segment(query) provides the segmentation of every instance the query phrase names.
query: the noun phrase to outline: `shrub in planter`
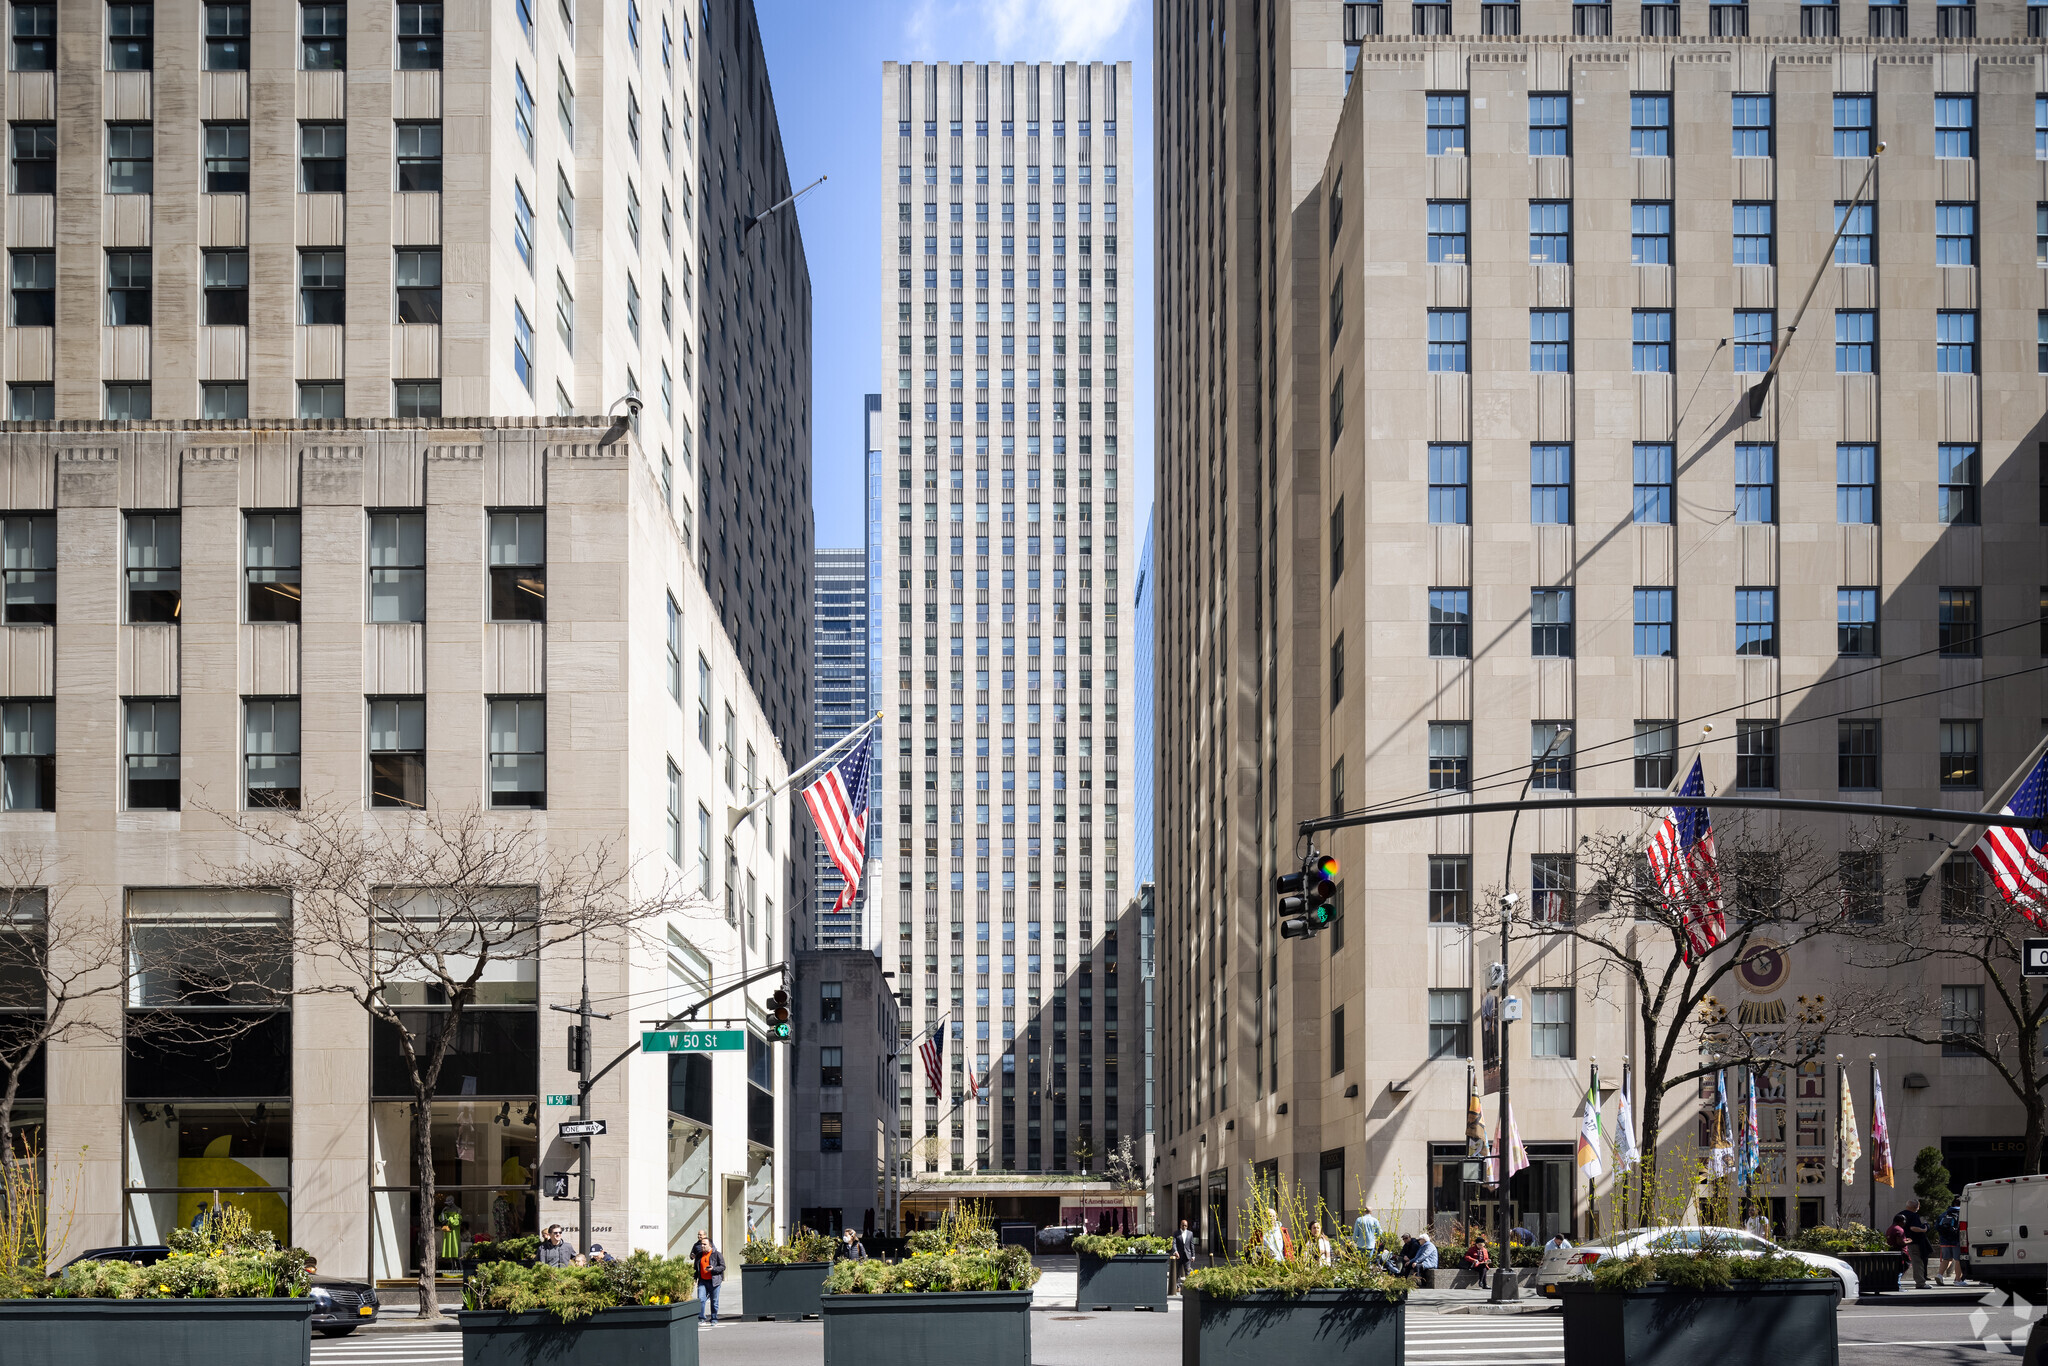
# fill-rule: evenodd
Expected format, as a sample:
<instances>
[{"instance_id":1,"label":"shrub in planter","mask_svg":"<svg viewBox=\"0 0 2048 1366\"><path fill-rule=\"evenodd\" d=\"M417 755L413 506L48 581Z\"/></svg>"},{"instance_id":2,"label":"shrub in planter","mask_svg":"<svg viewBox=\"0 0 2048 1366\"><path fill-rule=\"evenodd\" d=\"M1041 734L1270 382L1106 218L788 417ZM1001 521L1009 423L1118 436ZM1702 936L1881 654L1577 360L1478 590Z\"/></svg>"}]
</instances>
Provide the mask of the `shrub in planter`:
<instances>
[{"instance_id":1,"label":"shrub in planter","mask_svg":"<svg viewBox=\"0 0 2048 1366\"><path fill-rule=\"evenodd\" d=\"M813 1232L804 1228L797 1228L785 1243L749 1238L740 1253L742 1265L784 1265L804 1263L827 1263L835 1259L841 1241L829 1234Z\"/></svg>"},{"instance_id":2,"label":"shrub in planter","mask_svg":"<svg viewBox=\"0 0 2048 1366\"><path fill-rule=\"evenodd\" d=\"M744 1318L797 1320L820 1313L819 1300L828 1271L842 1244L830 1235L798 1228L786 1243L750 1239L742 1249L740 1310Z\"/></svg>"},{"instance_id":3,"label":"shrub in planter","mask_svg":"<svg viewBox=\"0 0 2048 1366\"><path fill-rule=\"evenodd\" d=\"M1326 1267L1313 1261L1260 1259L1193 1271L1183 1281L1183 1362L1197 1366L1265 1366L1278 1357L1335 1362L1375 1363L1401 1359L1409 1281L1391 1276L1353 1255Z\"/></svg>"},{"instance_id":4,"label":"shrub in planter","mask_svg":"<svg viewBox=\"0 0 2048 1366\"><path fill-rule=\"evenodd\" d=\"M545 1314L562 1324L575 1323L602 1311L627 1306L665 1306L694 1296L694 1273L687 1258L661 1259L639 1250L626 1258L579 1268L497 1262L480 1265L477 1276L465 1286L465 1308L473 1311L494 1310L515 1314Z\"/></svg>"},{"instance_id":5,"label":"shrub in planter","mask_svg":"<svg viewBox=\"0 0 2048 1366\"><path fill-rule=\"evenodd\" d=\"M687 1258L661 1259L640 1250L626 1258L579 1268L497 1262L482 1265L464 1288L465 1311L460 1315L465 1366L529 1366L536 1361L602 1360L609 1366L696 1366L698 1361L694 1274Z\"/></svg>"},{"instance_id":6,"label":"shrub in planter","mask_svg":"<svg viewBox=\"0 0 2048 1366\"><path fill-rule=\"evenodd\" d=\"M1169 1241L1162 1237L1109 1235L1078 1236L1072 1243L1078 1255L1076 1307L1081 1309L1104 1308L1112 1310L1141 1308L1164 1312L1168 1301Z\"/></svg>"},{"instance_id":7,"label":"shrub in planter","mask_svg":"<svg viewBox=\"0 0 2048 1366\"><path fill-rule=\"evenodd\" d=\"M1029 1366L1031 1287L1040 1275L1024 1248L1006 1245L993 1250L971 1249L915 1254L902 1262L842 1261L834 1265L819 1305L824 1325L824 1366L865 1366L881 1360L896 1366L957 1366L964 1343L973 1343L973 1360L992 1366Z\"/></svg>"},{"instance_id":8,"label":"shrub in planter","mask_svg":"<svg viewBox=\"0 0 2048 1366\"><path fill-rule=\"evenodd\" d=\"M1669 1252L1596 1262L1590 1281L1561 1285L1567 1366L1691 1366L1707 1354L1723 1354L1730 1342L1742 1342L1748 1356L1780 1366L1837 1366L1839 1354L1835 1315L1837 1287L1825 1271L1788 1256L1740 1257L1710 1247L1697 1252Z\"/></svg>"},{"instance_id":9,"label":"shrub in planter","mask_svg":"<svg viewBox=\"0 0 2048 1366\"><path fill-rule=\"evenodd\" d=\"M1785 1245L1795 1250L1841 1257L1853 1253L1891 1251L1883 1233L1859 1223L1852 1223L1836 1226L1816 1226L1802 1231Z\"/></svg>"},{"instance_id":10,"label":"shrub in planter","mask_svg":"<svg viewBox=\"0 0 2048 1366\"><path fill-rule=\"evenodd\" d=\"M497 1262L528 1264L537 1263L540 1239L537 1233L499 1240L478 1239L474 1242L469 1260L479 1265Z\"/></svg>"}]
</instances>

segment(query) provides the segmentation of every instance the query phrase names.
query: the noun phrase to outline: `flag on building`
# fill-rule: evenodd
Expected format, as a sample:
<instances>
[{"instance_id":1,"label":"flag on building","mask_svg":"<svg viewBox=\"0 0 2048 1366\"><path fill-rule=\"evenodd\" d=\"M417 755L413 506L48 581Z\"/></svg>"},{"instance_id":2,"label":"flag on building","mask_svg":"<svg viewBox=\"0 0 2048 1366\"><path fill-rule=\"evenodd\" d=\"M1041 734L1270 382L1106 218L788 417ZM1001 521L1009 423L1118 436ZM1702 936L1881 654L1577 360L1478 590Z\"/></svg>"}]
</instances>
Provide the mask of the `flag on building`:
<instances>
[{"instance_id":1,"label":"flag on building","mask_svg":"<svg viewBox=\"0 0 2048 1366\"><path fill-rule=\"evenodd\" d=\"M1862 1151L1858 1123L1853 1101L1853 1093L1847 1082L1846 1070L1838 1069L1841 1073L1841 1090L1838 1117L1837 1148L1842 1184L1849 1185L1854 1183L1856 1166L1862 1156Z\"/></svg>"},{"instance_id":2,"label":"flag on building","mask_svg":"<svg viewBox=\"0 0 2048 1366\"><path fill-rule=\"evenodd\" d=\"M1881 1077L1874 1065L1872 1069L1873 1113L1871 1133L1872 1144L1871 1157L1873 1181L1890 1186L1894 1185L1893 1160L1883 1097Z\"/></svg>"},{"instance_id":3,"label":"flag on building","mask_svg":"<svg viewBox=\"0 0 2048 1366\"><path fill-rule=\"evenodd\" d=\"M919 1047L918 1052L935 1097L944 1097L943 1073L943 1021L935 1026Z\"/></svg>"},{"instance_id":4,"label":"flag on building","mask_svg":"<svg viewBox=\"0 0 2048 1366\"><path fill-rule=\"evenodd\" d=\"M864 865L870 801L870 773L876 728L871 726L865 736L804 791L803 796L826 850L845 882L831 910L836 913L850 906L856 895Z\"/></svg>"},{"instance_id":5,"label":"flag on building","mask_svg":"<svg viewBox=\"0 0 2048 1366\"><path fill-rule=\"evenodd\" d=\"M1725 937L1723 894L1710 818L1706 808L1674 806L1652 837L1645 852L1667 906L1677 916L1685 937L1688 962L1705 954ZM1693 767L1677 796L1705 796L1702 762L1696 757Z\"/></svg>"},{"instance_id":6,"label":"flag on building","mask_svg":"<svg viewBox=\"0 0 2048 1366\"><path fill-rule=\"evenodd\" d=\"M1507 1116L1507 1148L1508 1174L1511 1176L1531 1165L1510 1104ZM1487 1180L1498 1180L1497 1167L1492 1159L1487 1164ZM1501 1149L1500 1137L1497 1124L1493 1151L1496 1157Z\"/></svg>"},{"instance_id":7,"label":"flag on building","mask_svg":"<svg viewBox=\"0 0 2048 1366\"><path fill-rule=\"evenodd\" d=\"M1601 1104L1596 1083L1590 1083L1582 1108L1582 1122L1576 1149L1576 1165L1581 1176L1589 1181L1599 1178L1604 1172L1602 1152L1604 1146L1600 1114Z\"/></svg>"},{"instance_id":8,"label":"flag on building","mask_svg":"<svg viewBox=\"0 0 2048 1366\"><path fill-rule=\"evenodd\" d=\"M1744 1186L1752 1184L1761 1165L1755 1075L1753 1071L1747 1073L1748 1093L1736 1166L1738 1183Z\"/></svg>"},{"instance_id":9,"label":"flag on building","mask_svg":"<svg viewBox=\"0 0 2048 1366\"><path fill-rule=\"evenodd\" d=\"M1731 1174L1734 1167L1734 1152L1731 1138L1725 1081L1725 1071L1716 1071L1716 1100L1710 1115L1710 1136L1707 1169L1709 1175L1719 1177Z\"/></svg>"},{"instance_id":10,"label":"flag on building","mask_svg":"<svg viewBox=\"0 0 2048 1366\"><path fill-rule=\"evenodd\" d=\"M1480 1097L1476 1087L1473 1069L1468 1065L1468 1097L1466 1130L1467 1158L1483 1158L1487 1156L1487 1150Z\"/></svg>"},{"instance_id":11,"label":"flag on building","mask_svg":"<svg viewBox=\"0 0 2048 1366\"><path fill-rule=\"evenodd\" d=\"M1986 829L1971 851L2012 907L2035 924L2048 926L2048 832L2000 826ZM2001 812L2009 816L2039 818L2048 807L2048 757L2044 757L2021 783Z\"/></svg>"},{"instance_id":12,"label":"flag on building","mask_svg":"<svg viewBox=\"0 0 2048 1366\"><path fill-rule=\"evenodd\" d=\"M1626 1172L1638 1165L1641 1159L1631 1111L1631 1066L1625 1063L1619 1094L1614 1143L1614 1164L1617 1172Z\"/></svg>"}]
</instances>

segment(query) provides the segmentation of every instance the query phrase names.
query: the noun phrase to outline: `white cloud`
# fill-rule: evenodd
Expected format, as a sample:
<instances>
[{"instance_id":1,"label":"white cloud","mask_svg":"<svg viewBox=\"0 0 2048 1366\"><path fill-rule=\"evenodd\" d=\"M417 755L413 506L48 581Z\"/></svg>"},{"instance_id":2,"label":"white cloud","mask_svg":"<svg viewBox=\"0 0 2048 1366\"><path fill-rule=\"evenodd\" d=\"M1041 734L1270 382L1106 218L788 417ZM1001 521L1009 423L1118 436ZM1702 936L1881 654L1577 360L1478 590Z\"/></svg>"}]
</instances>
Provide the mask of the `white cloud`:
<instances>
[{"instance_id":1,"label":"white cloud","mask_svg":"<svg viewBox=\"0 0 2048 1366\"><path fill-rule=\"evenodd\" d=\"M1146 54L1135 51L1111 51L1110 44L1122 34L1132 19L1137 0L920 0L905 22L904 39L909 59L942 60L1034 59L1141 60Z\"/></svg>"}]
</instances>

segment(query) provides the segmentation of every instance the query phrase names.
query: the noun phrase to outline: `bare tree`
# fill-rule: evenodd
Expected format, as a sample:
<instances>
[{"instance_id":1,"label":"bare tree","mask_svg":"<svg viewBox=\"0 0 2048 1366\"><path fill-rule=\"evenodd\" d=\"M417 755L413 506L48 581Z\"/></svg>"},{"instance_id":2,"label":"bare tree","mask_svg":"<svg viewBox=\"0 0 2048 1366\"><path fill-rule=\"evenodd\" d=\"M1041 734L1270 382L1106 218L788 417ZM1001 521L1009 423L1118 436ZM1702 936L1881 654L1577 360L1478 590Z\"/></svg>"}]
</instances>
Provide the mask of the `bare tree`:
<instances>
[{"instance_id":1,"label":"bare tree","mask_svg":"<svg viewBox=\"0 0 2048 1366\"><path fill-rule=\"evenodd\" d=\"M1536 898L1533 919L1511 921L1511 938L1527 943L1555 937L1575 941L1580 951L1579 982L1594 999L1607 999L1635 1016L1634 1095L1640 1106L1637 1131L1644 1167L1637 1180L1638 1219L1649 1220L1666 1098L1725 1067L1793 1066L1824 1051L1829 1030L1845 1027L1845 1011L1824 998L1805 998L1786 1018L1745 1018L1722 1003L1732 972L1752 953L1783 953L1842 930L1846 921L1860 916L1872 893L1864 870L1882 866L1883 853L1897 838L1889 831L1862 832L1847 853L1822 844L1807 827L1766 820L1723 819L1714 827L1726 937L1703 953L1693 950L1693 937L1710 911L1703 899L1666 898L1643 853L1643 839L1625 832L1582 837L1573 876L1581 894ZM1489 908L1498 934L1500 897Z\"/></svg>"},{"instance_id":2,"label":"bare tree","mask_svg":"<svg viewBox=\"0 0 2048 1366\"><path fill-rule=\"evenodd\" d=\"M542 833L473 808L371 817L350 808L312 807L302 811L218 812L246 841L245 857L210 870L221 889L263 889L290 894L292 952L300 966L297 994L340 995L356 1001L398 1049L415 1106L412 1159L422 1317L437 1318L432 1106L464 1016L484 987L512 964L532 962L572 944L608 960L629 953L667 917L716 910L703 898L666 881L653 892L635 889L631 868L603 844L568 854L551 849Z\"/></svg>"},{"instance_id":3,"label":"bare tree","mask_svg":"<svg viewBox=\"0 0 2048 1366\"><path fill-rule=\"evenodd\" d=\"M1144 1189L1146 1183L1141 1161L1132 1139L1126 1136L1119 1139L1116 1147L1108 1154L1104 1165L1106 1178L1118 1189L1135 1191Z\"/></svg>"}]
</instances>

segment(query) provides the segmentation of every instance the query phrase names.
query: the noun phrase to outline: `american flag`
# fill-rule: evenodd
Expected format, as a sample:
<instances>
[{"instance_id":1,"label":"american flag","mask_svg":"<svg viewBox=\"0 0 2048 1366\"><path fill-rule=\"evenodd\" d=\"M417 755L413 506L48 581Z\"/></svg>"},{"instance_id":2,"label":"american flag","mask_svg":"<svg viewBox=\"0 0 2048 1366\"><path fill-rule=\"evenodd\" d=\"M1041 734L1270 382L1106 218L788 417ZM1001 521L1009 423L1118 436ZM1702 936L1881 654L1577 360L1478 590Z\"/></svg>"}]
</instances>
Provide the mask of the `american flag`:
<instances>
[{"instance_id":1,"label":"american flag","mask_svg":"<svg viewBox=\"0 0 2048 1366\"><path fill-rule=\"evenodd\" d=\"M829 854L844 879L844 886L831 911L836 913L850 906L856 895L864 863L870 796L869 774L872 761L875 730L871 727L865 737L803 792L804 799Z\"/></svg>"},{"instance_id":2,"label":"american flag","mask_svg":"<svg viewBox=\"0 0 2048 1366\"><path fill-rule=\"evenodd\" d=\"M2048 925L2043 907L2048 905L2048 832L2001 826L1988 828L1971 851L2012 906L2032 922ZM2002 815L2039 818L2048 806L2048 758L2044 758L2029 774L2002 809Z\"/></svg>"},{"instance_id":3,"label":"american flag","mask_svg":"<svg viewBox=\"0 0 2048 1366\"><path fill-rule=\"evenodd\" d=\"M926 1076L934 1092L935 1098L944 1096L943 1071L943 1021L919 1044L918 1052L923 1064Z\"/></svg>"},{"instance_id":4,"label":"american flag","mask_svg":"<svg viewBox=\"0 0 2048 1366\"><path fill-rule=\"evenodd\" d=\"M1710 818L1706 807L1673 807L1650 841L1645 852L1665 901L1679 917L1687 940L1688 961L1704 955L1725 937L1723 894ZM1702 764L1697 757L1687 778L1676 796L1705 796Z\"/></svg>"}]
</instances>

